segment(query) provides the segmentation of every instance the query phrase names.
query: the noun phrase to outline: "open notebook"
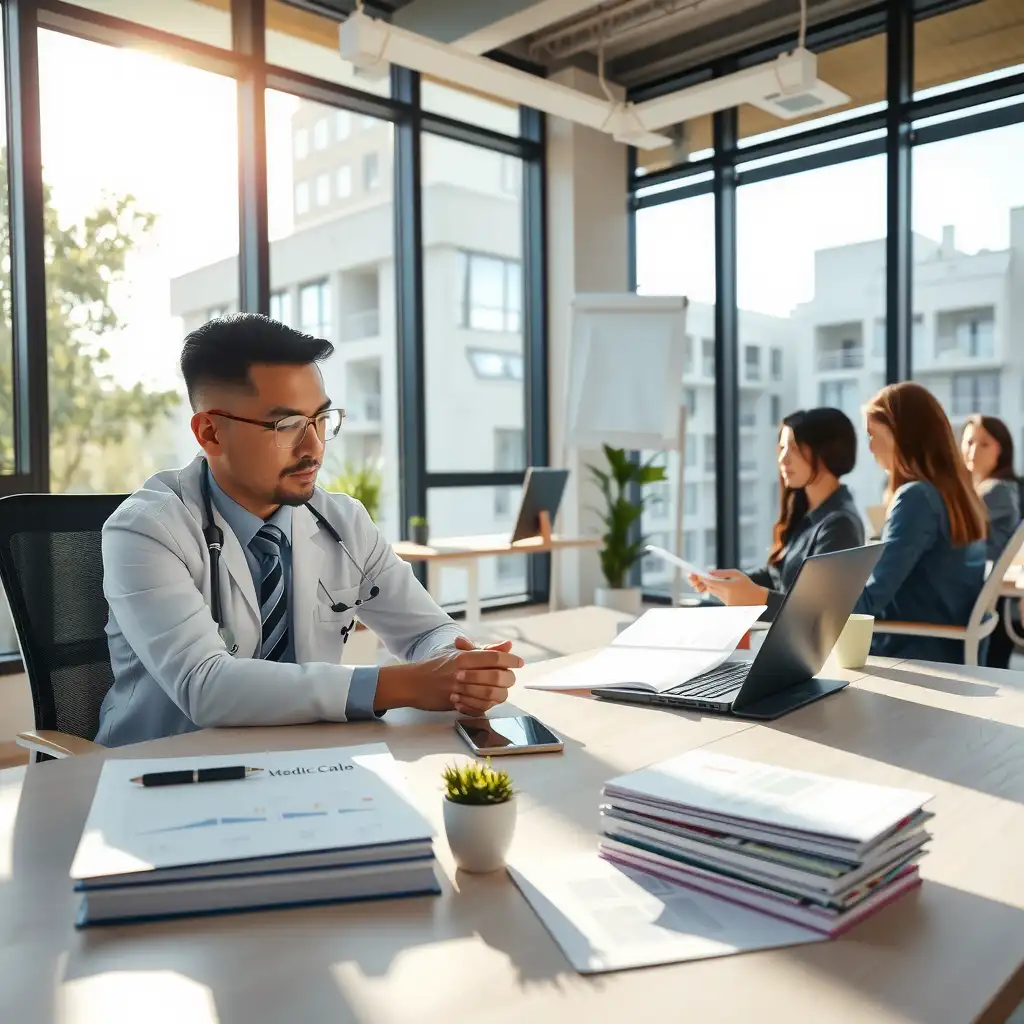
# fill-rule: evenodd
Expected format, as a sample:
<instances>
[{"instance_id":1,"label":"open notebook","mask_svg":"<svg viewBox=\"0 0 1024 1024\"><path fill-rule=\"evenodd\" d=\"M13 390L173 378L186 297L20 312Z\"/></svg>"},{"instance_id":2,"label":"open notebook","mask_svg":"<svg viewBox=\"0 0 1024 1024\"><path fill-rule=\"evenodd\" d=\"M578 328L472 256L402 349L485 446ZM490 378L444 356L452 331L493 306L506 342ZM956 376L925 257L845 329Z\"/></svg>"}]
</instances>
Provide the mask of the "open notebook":
<instances>
[{"instance_id":1,"label":"open notebook","mask_svg":"<svg viewBox=\"0 0 1024 1024\"><path fill-rule=\"evenodd\" d=\"M554 671L526 684L527 688L560 690L595 689L624 686L661 693L692 679L723 664L765 610L765 606L745 607L671 608L649 610L620 634L612 644L597 654Z\"/></svg>"}]
</instances>

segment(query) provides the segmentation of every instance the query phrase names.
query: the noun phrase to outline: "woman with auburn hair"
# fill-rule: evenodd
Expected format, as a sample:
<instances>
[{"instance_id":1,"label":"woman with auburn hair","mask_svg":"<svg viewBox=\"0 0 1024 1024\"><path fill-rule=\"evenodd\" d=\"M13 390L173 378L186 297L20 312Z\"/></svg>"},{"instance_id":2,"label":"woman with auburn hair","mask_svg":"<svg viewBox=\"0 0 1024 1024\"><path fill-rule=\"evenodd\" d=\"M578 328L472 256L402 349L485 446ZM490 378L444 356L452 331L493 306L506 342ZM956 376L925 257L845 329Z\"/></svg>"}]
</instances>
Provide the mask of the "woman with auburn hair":
<instances>
[{"instance_id":1,"label":"woman with auburn hair","mask_svg":"<svg viewBox=\"0 0 1024 1024\"><path fill-rule=\"evenodd\" d=\"M987 551L988 560L993 562L1000 557L1021 521L1021 495L1020 482L1014 472L1014 449L1012 435L1003 421L995 417L977 414L969 417L961 434L961 450L965 464L972 477L975 490L986 506L990 524ZM1004 598L999 602L997 627L990 637L986 662L989 667L1007 668L1015 646L1004 625L1004 609L1008 599Z\"/></svg>"},{"instance_id":2,"label":"woman with auburn hair","mask_svg":"<svg viewBox=\"0 0 1024 1024\"><path fill-rule=\"evenodd\" d=\"M735 570L714 571L711 579L689 576L689 583L698 593L709 594L727 605L768 605L763 619L772 620L808 556L860 546L864 543L864 527L853 498L840 478L854 470L858 440L852 422L840 409L816 408L787 415L781 423L778 444L778 461L781 489L780 512L773 533L773 542L766 566L748 574Z\"/></svg>"},{"instance_id":3,"label":"woman with auburn hair","mask_svg":"<svg viewBox=\"0 0 1024 1024\"><path fill-rule=\"evenodd\" d=\"M886 546L854 610L884 620L965 626L984 582L988 520L986 509L976 494L944 410L934 396L920 384L905 382L884 387L864 408L871 452L888 475L888 514L881 538ZM872 654L950 662L963 662L962 641L879 633L872 644Z\"/></svg>"}]
</instances>

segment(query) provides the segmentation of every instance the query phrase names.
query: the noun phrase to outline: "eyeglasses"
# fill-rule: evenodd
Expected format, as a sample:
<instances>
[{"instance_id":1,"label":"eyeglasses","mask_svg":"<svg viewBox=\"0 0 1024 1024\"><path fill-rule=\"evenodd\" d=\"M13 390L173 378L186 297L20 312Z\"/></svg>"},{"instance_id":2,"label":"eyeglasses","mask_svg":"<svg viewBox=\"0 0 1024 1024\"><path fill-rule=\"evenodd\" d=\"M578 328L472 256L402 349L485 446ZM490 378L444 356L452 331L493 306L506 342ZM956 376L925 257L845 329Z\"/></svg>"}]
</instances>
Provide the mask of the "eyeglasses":
<instances>
[{"instance_id":1,"label":"eyeglasses","mask_svg":"<svg viewBox=\"0 0 1024 1024\"><path fill-rule=\"evenodd\" d=\"M207 410L208 415L221 417L238 422L260 426L266 430L274 430L276 447L288 449L294 448L302 442L311 423L320 441L325 443L338 435L345 417L345 410L336 408L321 411L312 417L297 414L283 417L275 421L258 420L241 417L219 410Z\"/></svg>"}]
</instances>

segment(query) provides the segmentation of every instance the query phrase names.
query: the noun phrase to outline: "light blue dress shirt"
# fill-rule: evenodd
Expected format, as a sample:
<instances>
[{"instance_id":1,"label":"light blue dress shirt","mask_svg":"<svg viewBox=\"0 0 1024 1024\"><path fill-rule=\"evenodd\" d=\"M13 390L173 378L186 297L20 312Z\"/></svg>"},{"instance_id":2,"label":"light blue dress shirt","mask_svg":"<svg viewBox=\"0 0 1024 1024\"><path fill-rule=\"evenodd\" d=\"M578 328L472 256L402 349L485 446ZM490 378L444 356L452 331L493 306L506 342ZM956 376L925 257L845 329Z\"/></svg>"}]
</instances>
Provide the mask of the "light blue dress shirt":
<instances>
[{"instance_id":1,"label":"light blue dress shirt","mask_svg":"<svg viewBox=\"0 0 1024 1024\"><path fill-rule=\"evenodd\" d=\"M265 523L274 524L284 535L285 541L281 549L282 570L288 602L289 628L289 644L279 661L295 663L291 564L292 506L281 506L265 521L238 504L221 489L211 472L209 476L212 502L242 546L257 595L260 589L261 575L260 559L250 548L250 543ZM375 666L358 666L353 669L346 706L346 719L351 720L379 717L374 708L379 669Z\"/></svg>"}]
</instances>

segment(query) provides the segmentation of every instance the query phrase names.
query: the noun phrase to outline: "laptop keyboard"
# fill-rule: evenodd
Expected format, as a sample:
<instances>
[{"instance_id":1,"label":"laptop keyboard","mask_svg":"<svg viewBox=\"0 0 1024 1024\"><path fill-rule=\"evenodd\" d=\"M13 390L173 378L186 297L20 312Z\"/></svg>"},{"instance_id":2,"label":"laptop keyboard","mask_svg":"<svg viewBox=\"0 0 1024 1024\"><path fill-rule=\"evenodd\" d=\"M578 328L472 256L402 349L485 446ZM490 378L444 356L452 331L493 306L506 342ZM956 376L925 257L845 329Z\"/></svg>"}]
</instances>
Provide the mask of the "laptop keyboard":
<instances>
[{"instance_id":1,"label":"laptop keyboard","mask_svg":"<svg viewBox=\"0 0 1024 1024\"><path fill-rule=\"evenodd\" d=\"M701 699L713 699L738 690L749 672L752 663L727 663L711 671L704 673L685 683L665 691L670 694Z\"/></svg>"}]
</instances>

